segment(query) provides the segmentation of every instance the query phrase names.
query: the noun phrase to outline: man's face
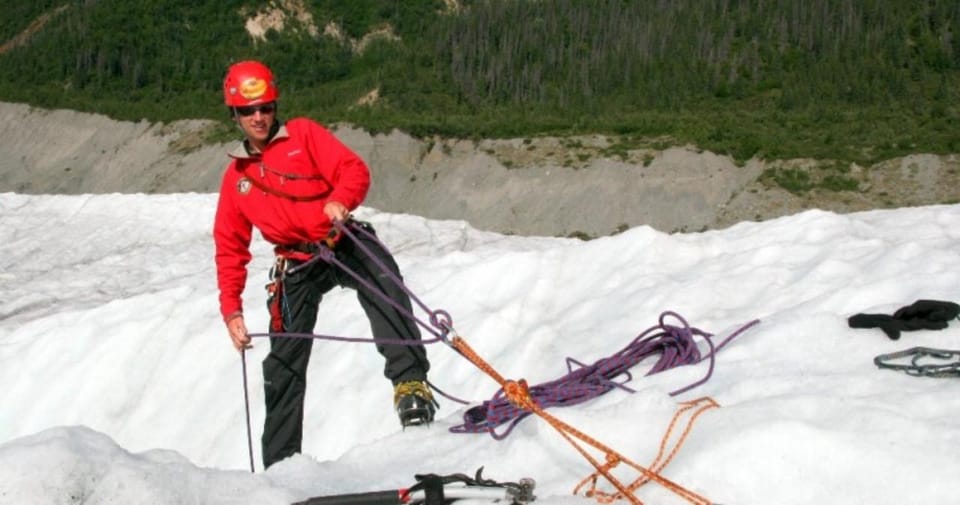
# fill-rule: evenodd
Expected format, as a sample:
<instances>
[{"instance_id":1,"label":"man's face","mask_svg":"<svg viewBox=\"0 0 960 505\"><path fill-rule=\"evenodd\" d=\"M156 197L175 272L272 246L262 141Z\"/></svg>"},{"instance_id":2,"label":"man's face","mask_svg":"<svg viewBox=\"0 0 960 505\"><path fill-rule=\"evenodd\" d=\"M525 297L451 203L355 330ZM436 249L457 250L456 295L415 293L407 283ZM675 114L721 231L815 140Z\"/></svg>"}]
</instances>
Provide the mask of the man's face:
<instances>
[{"instance_id":1,"label":"man's face","mask_svg":"<svg viewBox=\"0 0 960 505\"><path fill-rule=\"evenodd\" d=\"M276 101L263 104L239 107L235 108L236 114L235 118L243 131L251 143L258 148L264 147L268 139L276 114Z\"/></svg>"}]
</instances>

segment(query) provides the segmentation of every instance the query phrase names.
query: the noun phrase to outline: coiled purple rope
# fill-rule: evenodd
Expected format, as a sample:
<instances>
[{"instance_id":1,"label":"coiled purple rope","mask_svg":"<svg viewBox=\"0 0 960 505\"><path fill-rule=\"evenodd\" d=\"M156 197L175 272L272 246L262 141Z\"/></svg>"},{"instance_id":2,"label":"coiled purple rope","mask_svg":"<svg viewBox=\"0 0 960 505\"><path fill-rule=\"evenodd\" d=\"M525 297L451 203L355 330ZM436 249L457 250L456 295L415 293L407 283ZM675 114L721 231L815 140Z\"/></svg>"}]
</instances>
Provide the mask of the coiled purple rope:
<instances>
[{"instance_id":1,"label":"coiled purple rope","mask_svg":"<svg viewBox=\"0 0 960 505\"><path fill-rule=\"evenodd\" d=\"M633 379L629 369L641 361L656 354L661 356L646 375L650 375L679 366L698 363L704 359L710 358L710 365L706 375L702 379L670 393L671 397L705 383L713 373L716 352L741 333L760 322L756 319L744 325L715 347L712 341L713 335L692 327L680 315L668 310L660 315L659 324L646 330L620 351L589 366L571 358L565 358L569 374L559 379L529 387L530 396L541 408L574 405L599 396L616 387L635 392L624 384ZM464 415L464 423L450 428L453 433L468 433L489 432L494 439L501 440L507 437L516 425L531 413L512 404L500 388L491 399L467 410ZM694 339L694 335L704 337L710 348L710 352L702 357ZM675 326L664 323L668 315L680 320L681 326ZM495 428L505 423L510 424L499 434ZM622 376L626 379L621 382L613 380Z\"/></svg>"}]
</instances>

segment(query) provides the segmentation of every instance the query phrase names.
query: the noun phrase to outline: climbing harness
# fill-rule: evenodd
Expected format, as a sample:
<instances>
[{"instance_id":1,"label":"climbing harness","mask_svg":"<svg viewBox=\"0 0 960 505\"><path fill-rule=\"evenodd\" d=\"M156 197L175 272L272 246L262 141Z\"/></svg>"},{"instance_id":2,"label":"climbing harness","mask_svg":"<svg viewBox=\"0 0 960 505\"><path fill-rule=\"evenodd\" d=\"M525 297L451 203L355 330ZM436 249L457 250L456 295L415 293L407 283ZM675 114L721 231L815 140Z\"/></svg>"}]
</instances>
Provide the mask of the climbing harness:
<instances>
[{"instance_id":1,"label":"climbing harness","mask_svg":"<svg viewBox=\"0 0 960 505\"><path fill-rule=\"evenodd\" d=\"M902 371L909 375L940 378L949 377L960 377L960 350L951 350L923 347L914 347L902 351L879 355L874 358L874 363L878 368Z\"/></svg>"},{"instance_id":2,"label":"climbing harness","mask_svg":"<svg viewBox=\"0 0 960 505\"><path fill-rule=\"evenodd\" d=\"M710 505L709 500L664 477L659 473L675 456L697 417L707 410L720 406L708 397L681 403L661 443L660 452L648 469L633 462L595 439L546 412L548 406L576 404L616 387L634 392L624 384L632 379L628 368L657 352L662 355L646 375L654 374L675 366L698 363L709 357L710 363L706 376L694 383L670 393L675 396L705 382L713 373L716 352L759 320L749 322L731 334L718 345L714 345L711 334L692 327L679 315L669 311L661 314L659 324L638 335L631 344L611 357L589 366L567 357L568 375L560 381L529 387L524 379L517 381L505 379L476 353L455 330L450 315L442 310L432 311L355 236L354 232L365 234L385 248L372 232L352 222L334 221L335 230L352 239L357 247L365 250L385 275L410 297L411 302L429 316L429 322L425 322L389 298L337 259L331 248L323 244L310 259L291 268L285 265L287 274L318 261L324 261L346 273L382 298L404 316L409 318L435 337L414 342L402 339L379 340L296 333L271 333L250 334L250 338L263 337L307 338L403 345L424 345L443 342L495 380L501 386L494 399L466 412L467 423L450 431L472 432L487 431L497 439L504 438L518 421L532 413L540 416L577 450L597 470L574 488L575 495L584 485L591 484L584 494L604 503L623 498L635 505L643 505L634 493L644 483L655 482L695 505ZM642 475L626 486L611 473L621 463L638 471ZM247 393L245 353L242 353L247 426L251 471L254 471L249 408ZM678 441L667 452L668 442L683 415L689 415ZM597 481L602 475L617 491L607 492L597 489ZM701 355L693 336L703 337L710 350L705 356ZM493 427L512 420L511 424L503 434L495 434ZM605 455L603 464L588 452L588 446ZM437 393L463 404L469 403L448 395L428 382ZM515 499L528 494L514 493L513 503L524 504L533 499ZM348 502L307 501L303 504L322 505ZM665 324L667 316L680 320L681 326ZM626 378L620 382L613 380L622 376ZM478 470L476 481L481 481ZM429 499L422 505L431 505Z\"/></svg>"}]
</instances>

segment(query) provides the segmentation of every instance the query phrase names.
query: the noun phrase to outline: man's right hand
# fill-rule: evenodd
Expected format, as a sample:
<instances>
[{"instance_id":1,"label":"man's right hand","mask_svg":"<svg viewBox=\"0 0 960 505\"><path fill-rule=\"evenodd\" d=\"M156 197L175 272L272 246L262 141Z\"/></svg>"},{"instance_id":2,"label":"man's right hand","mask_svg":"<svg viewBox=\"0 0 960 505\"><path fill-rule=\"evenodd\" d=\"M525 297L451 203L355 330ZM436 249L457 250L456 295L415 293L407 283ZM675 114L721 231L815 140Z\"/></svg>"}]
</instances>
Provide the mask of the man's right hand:
<instances>
[{"instance_id":1,"label":"man's right hand","mask_svg":"<svg viewBox=\"0 0 960 505\"><path fill-rule=\"evenodd\" d=\"M238 315L226 321L227 330L235 348L239 351L252 347L250 338L242 315Z\"/></svg>"}]
</instances>

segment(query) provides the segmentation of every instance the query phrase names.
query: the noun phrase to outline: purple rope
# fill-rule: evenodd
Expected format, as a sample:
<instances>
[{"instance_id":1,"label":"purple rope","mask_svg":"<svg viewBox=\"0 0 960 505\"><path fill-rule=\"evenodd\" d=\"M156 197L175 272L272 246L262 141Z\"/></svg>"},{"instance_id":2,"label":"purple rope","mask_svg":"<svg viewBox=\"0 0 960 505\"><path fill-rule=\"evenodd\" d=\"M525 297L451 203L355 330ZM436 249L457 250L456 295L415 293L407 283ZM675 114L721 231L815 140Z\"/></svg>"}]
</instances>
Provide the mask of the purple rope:
<instances>
[{"instance_id":1,"label":"purple rope","mask_svg":"<svg viewBox=\"0 0 960 505\"><path fill-rule=\"evenodd\" d=\"M319 254L324 255L324 260L336 266L372 291L377 293L398 311L416 322L427 331L439 338L444 338L452 327L452 318L443 310L433 311L408 288L400 277L393 273L389 267L361 241L357 237L352 230L358 231L386 250L385 245L372 233L360 226L348 226L340 222L333 222L337 229L351 238L355 246L364 251L367 255L380 269L382 273L386 276L409 297L411 301L421 308L425 313L430 314L430 324L425 323L399 305L362 278L337 259L334 252L327 248L321 248Z\"/></svg>"},{"instance_id":2,"label":"purple rope","mask_svg":"<svg viewBox=\"0 0 960 505\"><path fill-rule=\"evenodd\" d=\"M713 335L692 327L679 315L669 310L661 314L659 324L643 332L624 348L608 358L602 359L589 366L571 358L565 358L569 374L559 379L529 387L529 394L541 408L573 405L589 400L607 392L616 387L631 392L636 392L624 384L633 379L628 369L650 356L658 354L661 356L646 375L651 375L678 366L698 363L706 358L710 358L710 366L705 377L694 383L670 393L672 397L707 382L714 369L715 354L732 339L760 321L755 319L743 326L725 339L720 345L714 346L712 340ZM464 415L464 423L450 428L453 433L469 433L488 432L495 440L505 439L516 425L531 413L515 406L507 399L501 387L494 395L492 399L467 410ZM707 341L711 351L705 356L701 356L694 339L694 335L702 337ZM673 326L665 323L666 316L671 316L679 320L682 326ZM500 434L494 428L505 423L510 423ZM621 376L625 378L619 382L613 380Z\"/></svg>"},{"instance_id":3,"label":"purple rope","mask_svg":"<svg viewBox=\"0 0 960 505\"><path fill-rule=\"evenodd\" d=\"M248 337L253 338L276 337L289 338L312 339L359 343L373 343L391 345L403 345L408 346L432 344L443 341L440 337L436 338L424 340L412 340L399 338L391 339L379 339L356 337L349 337L324 335L309 333L279 332L267 332L263 333L249 333Z\"/></svg>"}]
</instances>

